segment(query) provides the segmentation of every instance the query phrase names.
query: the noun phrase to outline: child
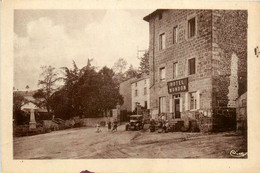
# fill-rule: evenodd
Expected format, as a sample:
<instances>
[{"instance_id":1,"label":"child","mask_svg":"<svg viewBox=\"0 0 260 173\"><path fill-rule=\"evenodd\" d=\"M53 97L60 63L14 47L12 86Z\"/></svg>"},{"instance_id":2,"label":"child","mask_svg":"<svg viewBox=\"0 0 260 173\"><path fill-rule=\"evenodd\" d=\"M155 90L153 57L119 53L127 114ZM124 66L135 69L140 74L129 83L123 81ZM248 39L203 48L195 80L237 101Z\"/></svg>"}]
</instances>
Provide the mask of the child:
<instances>
[{"instance_id":1,"label":"child","mask_svg":"<svg viewBox=\"0 0 260 173\"><path fill-rule=\"evenodd\" d=\"M97 133L101 132L100 126L99 122L96 126L97 129L96 130Z\"/></svg>"},{"instance_id":2,"label":"child","mask_svg":"<svg viewBox=\"0 0 260 173\"><path fill-rule=\"evenodd\" d=\"M113 124L113 127L112 132L117 131L117 124L116 120Z\"/></svg>"}]
</instances>

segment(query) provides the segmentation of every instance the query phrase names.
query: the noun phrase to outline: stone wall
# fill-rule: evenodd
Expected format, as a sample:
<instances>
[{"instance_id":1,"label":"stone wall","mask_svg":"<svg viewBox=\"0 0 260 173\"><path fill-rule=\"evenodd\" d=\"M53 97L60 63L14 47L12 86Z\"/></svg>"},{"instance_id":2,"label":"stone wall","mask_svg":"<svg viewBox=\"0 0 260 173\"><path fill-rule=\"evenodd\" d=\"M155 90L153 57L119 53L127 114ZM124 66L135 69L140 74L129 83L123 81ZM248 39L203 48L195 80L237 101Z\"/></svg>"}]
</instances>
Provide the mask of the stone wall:
<instances>
[{"instance_id":1,"label":"stone wall","mask_svg":"<svg viewBox=\"0 0 260 173\"><path fill-rule=\"evenodd\" d=\"M212 46L213 45L212 59L213 71L212 75L213 81L213 107L235 107L235 100L242 94L247 91L247 26L247 11L243 10L213 10L213 30L212 34L213 40Z\"/></svg>"},{"instance_id":2,"label":"stone wall","mask_svg":"<svg viewBox=\"0 0 260 173\"><path fill-rule=\"evenodd\" d=\"M121 83L120 82L119 92L123 97L124 101L123 105L121 105L120 109L123 110L131 111L132 105L131 88L130 90L131 86L131 82L136 79L132 78L128 80Z\"/></svg>"},{"instance_id":3,"label":"stone wall","mask_svg":"<svg viewBox=\"0 0 260 173\"><path fill-rule=\"evenodd\" d=\"M167 83L169 81L188 77L188 92L179 93L181 98L181 115L183 120L193 119L197 111L204 117L200 122L201 128L210 131L216 127L225 128L219 124L228 123L233 127L235 100L247 90L247 11L243 10L162 10L162 19L159 19L159 15L155 13L149 18L149 26L150 37L149 48L150 82L151 86L150 95L150 105L152 114L158 113L159 107L159 97L166 96L166 103L167 113L171 113L169 104L172 95L168 94ZM199 91L200 99L199 103L200 107L195 111L190 111L187 105L187 94L194 91ZM188 38L187 34L188 30L188 20L194 16L196 20L196 35L192 38ZM193 75L188 75L188 61L191 57L196 59L196 73ZM159 37L163 32L166 38L165 49L159 50ZM166 81L160 81L159 71L161 67L165 67L166 73ZM173 44L173 28L178 25L178 42ZM178 61L178 76L173 79L173 63Z\"/></svg>"},{"instance_id":4,"label":"stone wall","mask_svg":"<svg viewBox=\"0 0 260 173\"><path fill-rule=\"evenodd\" d=\"M151 109L158 109L159 103L159 97L166 96L167 111L169 111L169 101L172 96L168 94L167 82L177 79L188 77L189 83L189 92L194 91L201 90L202 95L201 100L201 107L209 109L212 104L211 98L212 88L211 76L212 70L211 66L212 48L212 10L167 10L163 12L162 19L159 20L158 16L154 16L150 21L150 47L149 51L150 59L150 74L151 92L150 96L151 104L150 102ZM191 38L192 39L187 38L188 20L193 17L196 17L196 23L197 29L195 37ZM188 75L188 59L196 57L196 75ZM166 39L166 48L162 50L159 50L159 36L161 33L165 33ZM164 66L166 70L166 81L161 82L159 78L159 69ZM179 29L178 33L178 42L173 45L173 27L177 25ZM173 79L173 63L178 61L178 74L177 78ZM185 112L185 99L182 99L182 107ZM181 93L181 97L184 97L184 93Z\"/></svg>"}]
</instances>

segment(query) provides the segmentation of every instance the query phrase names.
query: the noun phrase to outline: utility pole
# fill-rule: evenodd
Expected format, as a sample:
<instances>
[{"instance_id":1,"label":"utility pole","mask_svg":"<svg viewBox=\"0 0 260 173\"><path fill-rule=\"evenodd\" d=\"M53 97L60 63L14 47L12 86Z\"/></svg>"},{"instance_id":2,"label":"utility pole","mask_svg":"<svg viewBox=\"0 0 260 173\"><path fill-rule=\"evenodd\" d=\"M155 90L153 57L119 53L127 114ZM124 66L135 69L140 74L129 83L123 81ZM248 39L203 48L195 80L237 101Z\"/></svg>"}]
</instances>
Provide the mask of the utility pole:
<instances>
[{"instance_id":1,"label":"utility pole","mask_svg":"<svg viewBox=\"0 0 260 173\"><path fill-rule=\"evenodd\" d=\"M147 49L140 50L137 46L137 58L139 59L140 52L141 54L142 52L145 53L147 52Z\"/></svg>"}]
</instances>

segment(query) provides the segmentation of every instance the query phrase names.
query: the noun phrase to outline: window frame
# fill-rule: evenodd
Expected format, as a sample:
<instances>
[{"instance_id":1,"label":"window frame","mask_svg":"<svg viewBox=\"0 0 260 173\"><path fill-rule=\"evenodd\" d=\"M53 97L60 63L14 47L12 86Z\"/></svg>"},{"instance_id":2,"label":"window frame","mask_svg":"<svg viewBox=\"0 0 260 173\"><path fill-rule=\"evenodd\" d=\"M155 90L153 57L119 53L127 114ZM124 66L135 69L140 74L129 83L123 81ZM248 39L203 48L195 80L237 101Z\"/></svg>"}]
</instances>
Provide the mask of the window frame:
<instances>
[{"instance_id":1,"label":"window frame","mask_svg":"<svg viewBox=\"0 0 260 173\"><path fill-rule=\"evenodd\" d=\"M144 95L147 95L147 87L144 87Z\"/></svg>"},{"instance_id":2,"label":"window frame","mask_svg":"<svg viewBox=\"0 0 260 173\"><path fill-rule=\"evenodd\" d=\"M195 56L194 58L190 58L188 60L188 76L195 75L197 71L197 67L196 62L197 64ZM191 60L193 60L194 59L194 73L191 74L191 71L190 66L191 68L190 64Z\"/></svg>"},{"instance_id":3,"label":"window frame","mask_svg":"<svg viewBox=\"0 0 260 173\"><path fill-rule=\"evenodd\" d=\"M138 91L139 90L135 89L135 97L138 97Z\"/></svg>"},{"instance_id":4,"label":"window frame","mask_svg":"<svg viewBox=\"0 0 260 173\"><path fill-rule=\"evenodd\" d=\"M160 97L159 98L159 113L166 113L166 96L162 96ZM161 101L162 99L162 103L161 105ZM165 110L162 110L163 109Z\"/></svg>"},{"instance_id":5,"label":"window frame","mask_svg":"<svg viewBox=\"0 0 260 173\"><path fill-rule=\"evenodd\" d=\"M166 68L164 67L160 67L159 70L159 76L160 82L167 80L166 79ZM162 70L164 70L164 78L162 78Z\"/></svg>"},{"instance_id":6,"label":"window frame","mask_svg":"<svg viewBox=\"0 0 260 173\"><path fill-rule=\"evenodd\" d=\"M178 42L178 25L177 25L173 27L173 44L177 44ZM177 30L175 30L175 29L176 29ZM176 31L176 34L175 32Z\"/></svg>"},{"instance_id":7,"label":"window frame","mask_svg":"<svg viewBox=\"0 0 260 173\"><path fill-rule=\"evenodd\" d=\"M159 49L160 51L165 49L166 47L166 36L165 32L160 34L159 35ZM164 40L163 38L164 35Z\"/></svg>"},{"instance_id":8,"label":"window frame","mask_svg":"<svg viewBox=\"0 0 260 173\"><path fill-rule=\"evenodd\" d=\"M176 79L178 76L178 61L174 62L173 63L173 79ZM176 63L176 67L175 65Z\"/></svg>"},{"instance_id":9,"label":"window frame","mask_svg":"<svg viewBox=\"0 0 260 173\"><path fill-rule=\"evenodd\" d=\"M188 18L187 21L187 39L191 39L195 37L196 37L197 33L197 17L196 16L192 16ZM194 19L195 21L194 22L194 26L195 32L194 30L194 35L191 36L191 32L190 28L191 30L190 25L190 21Z\"/></svg>"},{"instance_id":10,"label":"window frame","mask_svg":"<svg viewBox=\"0 0 260 173\"><path fill-rule=\"evenodd\" d=\"M193 92L189 92L189 101L188 99L189 103L188 101L189 105L189 110L193 111L191 110L197 110L197 100L198 102L197 98L198 100L197 96L197 92L195 91ZM191 107L192 103L191 105L191 97L193 93L194 95L193 107Z\"/></svg>"}]
</instances>

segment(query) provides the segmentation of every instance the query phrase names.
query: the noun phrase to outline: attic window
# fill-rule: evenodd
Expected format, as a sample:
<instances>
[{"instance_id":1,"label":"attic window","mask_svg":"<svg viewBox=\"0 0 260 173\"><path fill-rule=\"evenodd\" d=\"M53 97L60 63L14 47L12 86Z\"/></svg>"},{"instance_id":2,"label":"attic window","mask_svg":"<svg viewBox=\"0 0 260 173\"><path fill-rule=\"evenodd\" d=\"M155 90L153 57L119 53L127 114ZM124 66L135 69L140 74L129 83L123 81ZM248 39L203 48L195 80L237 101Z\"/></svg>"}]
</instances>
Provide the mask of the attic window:
<instances>
[{"instance_id":1,"label":"attic window","mask_svg":"<svg viewBox=\"0 0 260 173\"><path fill-rule=\"evenodd\" d=\"M163 19L162 18L162 13L159 13L159 20Z\"/></svg>"}]
</instances>

